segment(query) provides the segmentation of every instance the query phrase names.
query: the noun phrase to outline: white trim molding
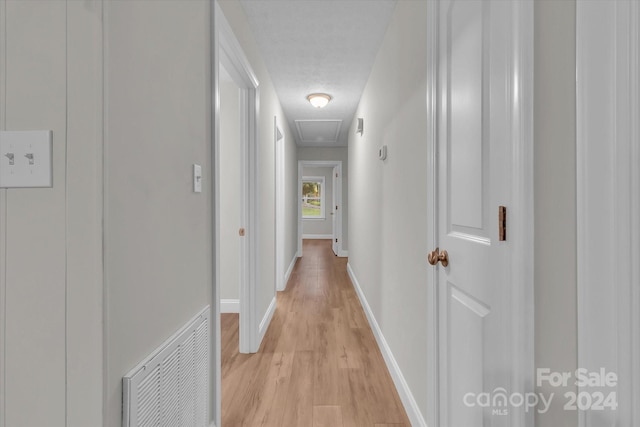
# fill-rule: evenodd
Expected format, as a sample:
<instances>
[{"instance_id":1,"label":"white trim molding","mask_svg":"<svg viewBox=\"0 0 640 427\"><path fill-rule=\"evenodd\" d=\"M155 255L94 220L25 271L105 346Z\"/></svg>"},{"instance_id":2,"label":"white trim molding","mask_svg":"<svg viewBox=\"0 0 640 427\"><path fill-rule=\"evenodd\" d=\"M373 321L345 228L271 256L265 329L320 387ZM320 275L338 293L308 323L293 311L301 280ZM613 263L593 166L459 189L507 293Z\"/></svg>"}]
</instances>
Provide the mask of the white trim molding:
<instances>
[{"instance_id":1,"label":"white trim molding","mask_svg":"<svg viewBox=\"0 0 640 427\"><path fill-rule=\"evenodd\" d=\"M304 239L312 239L331 240L333 237L333 235L329 234L303 234L302 237Z\"/></svg>"},{"instance_id":2,"label":"white trim molding","mask_svg":"<svg viewBox=\"0 0 640 427\"><path fill-rule=\"evenodd\" d=\"M278 291L282 291L286 290L290 277L295 267L298 258L296 253L291 261L291 262L285 274L284 279L283 285L282 289L278 289Z\"/></svg>"},{"instance_id":3,"label":"white trim molding","mask_svg":"<svg viewBox=\"0 0 640 427\"><path fill-rule=\"evenodd\" d=\"M603 391L617 393L618 410L586 410L579 413L580 427L607 425L635 426L640 424L640 269L637 261L640 257L640 174L639 91L640 67L638 61L640 45L640 6L636 0L607 1L579 0L576 8L577 126L577 246L578 300L578 367L597 372L602 367L618 376L618 386Z\"/></svg>"},{"instance_id":4,"label":"white trim molding","mask_svg":"<svg viewBox=\"0 0 640 427\"><path fill-rule=\"evenodd\" d=\"M277 306L276 301L276 297L274 296L261 321L259 327L258 334L259 338L258 342L261 343L271 322Z\"/></svg>"},{"instance_id":5,"label":"white trim molding","mask_svg":"<svg viewBox=\"0 0 640 427\"><path fill-rule=\"evenodd\" d=\"M220 302L220 313L239 313L240 311L240 303L239 299L221 299Z\"/></svg>"},{"instance_id":6,"label":"white trim molding","mask_svg":"<svg viewBox=\"0 0 640 427\"><path fill-rule=\"evenodd\" d=\"M367 318L385 362L408 416L412 426L417 427L427 427L427 424L410 389L398 364L387 342L362 290L353 270L350 264L347 264L347 270L350 278Z\"/></svg>"},{"instance_id":7,"label":"white trim molding","mask_svg":"<svg viewBox=\"0 0 640 427\"><path fill-rule=\"evenodd\" d=\"M427 46L426 95L427 114L426 121L428 132L426 136L427 148L426 166L428 171L428 180L426 185L427 201L435 201L437 197L438 174L437 161L437 145L438 115L437 111L438 93L438 75L439 65L438 61L439 31L439 5L437 1L428 1L427 6L427 37L428 41ZM427 342L431 344L428 353L425 357L427 368L427 377L424 381L427 385L427 421L429 426L439 426L439 375L438 316L437 303L438 299L437 284L438 277L436 269L428 269L426 273L427 293L427 300L426 304L428 324L427 331ZM437 239L438 223L437 206L433 203L427 203L427 247L434 248L438 245Z\"/></svg>"}]
</instances>

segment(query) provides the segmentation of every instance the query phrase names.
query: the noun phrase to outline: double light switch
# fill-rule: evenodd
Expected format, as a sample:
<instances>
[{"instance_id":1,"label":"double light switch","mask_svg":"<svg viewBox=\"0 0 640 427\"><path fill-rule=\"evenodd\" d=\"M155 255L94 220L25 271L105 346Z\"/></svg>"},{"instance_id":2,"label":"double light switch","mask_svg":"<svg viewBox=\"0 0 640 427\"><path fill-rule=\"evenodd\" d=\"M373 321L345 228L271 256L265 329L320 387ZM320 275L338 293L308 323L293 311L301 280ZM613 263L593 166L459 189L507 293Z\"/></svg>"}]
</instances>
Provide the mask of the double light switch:
<instances>
[{"instance_id":1,"label":"double light switch","mask_svg":"<svg viewBox=\"0 0 640 427\"><path fill-rule=\"evenodd\" d=\"M52 131L0 131L0 188L52 187Z\"/></svg>"}]
</instances>

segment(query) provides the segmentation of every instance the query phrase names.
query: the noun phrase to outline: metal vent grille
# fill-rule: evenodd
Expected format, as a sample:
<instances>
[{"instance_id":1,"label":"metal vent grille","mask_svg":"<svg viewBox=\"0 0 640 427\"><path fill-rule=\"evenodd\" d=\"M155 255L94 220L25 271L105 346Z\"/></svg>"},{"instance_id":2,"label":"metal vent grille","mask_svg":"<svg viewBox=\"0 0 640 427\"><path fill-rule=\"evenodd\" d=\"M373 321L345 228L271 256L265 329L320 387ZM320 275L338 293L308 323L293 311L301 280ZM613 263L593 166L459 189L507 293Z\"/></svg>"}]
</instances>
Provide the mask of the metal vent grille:
<instances>
[{"instance_id":1,"label":"metal vent grille","mask_svg":"<svg viewBox=\"0 0 640 427\"><path fill-rule=\"evenodd\" d=\"M123 378L123 427L204 427L208 425L209 374L209 306Z\"/></svg>"}]
</instances>

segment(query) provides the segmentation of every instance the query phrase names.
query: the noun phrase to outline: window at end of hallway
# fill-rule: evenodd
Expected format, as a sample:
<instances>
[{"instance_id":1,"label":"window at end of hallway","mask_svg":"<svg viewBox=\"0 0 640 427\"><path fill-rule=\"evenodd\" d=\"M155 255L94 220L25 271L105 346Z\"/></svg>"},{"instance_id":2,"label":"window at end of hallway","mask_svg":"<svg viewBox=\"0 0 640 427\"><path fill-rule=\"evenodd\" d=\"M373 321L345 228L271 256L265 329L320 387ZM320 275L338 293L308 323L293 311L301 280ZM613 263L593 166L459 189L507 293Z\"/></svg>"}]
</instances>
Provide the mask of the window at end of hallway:
<instances>
[{"instance_id":1,"label":"window at end of hallway","mask_svg":"<svg viewBox=\"0 0 640 427\"><path fill-rule=\"evenodd\" d=\"M324 177L304 176L302 180L302 217L305 219L325 219L325 212L324 191L325 179Z\"/></svg>"}]
</instances>

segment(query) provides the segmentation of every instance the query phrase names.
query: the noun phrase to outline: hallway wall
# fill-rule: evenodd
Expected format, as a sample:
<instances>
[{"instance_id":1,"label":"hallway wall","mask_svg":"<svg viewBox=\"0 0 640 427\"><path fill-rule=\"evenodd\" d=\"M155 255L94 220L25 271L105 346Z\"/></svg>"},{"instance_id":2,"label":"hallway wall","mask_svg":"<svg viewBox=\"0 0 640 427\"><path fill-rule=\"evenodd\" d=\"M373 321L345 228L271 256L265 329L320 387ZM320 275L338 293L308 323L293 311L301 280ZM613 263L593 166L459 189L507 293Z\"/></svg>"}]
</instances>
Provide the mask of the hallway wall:
<instances>
[{"instance_id":1,"label":"hallway wall","mask_svg":"<svg viewBox=\"0 0 640 427\"><path fill-rule=\"evenodd\" d=\"M422 413L426 415L427 401L427 349L428 321L426 313L427 289L426 277L427 229L425 218L427 207L425 188L428 179L426 137L426 117L427 13L426 2L401 1L397 5L355 116L364 118L364 132L362 136L355 132L355 120L349 133L349 189L350 199L349 222L349 263L395 358ZM378 160L378 147L388 145L388 158L384 161Z\"/></svg>"},{"instance_id":2,"label":"hallway wall","mask_svg":"<svg viewBox=\"0 0 640 427\"><path fill-rule=\"evenodd\" d=\"M104 1L105 17L105 188L104 192L105 240L105 268L106 418L105 427L121 426L122 395L121 378L180 328L211 301L213 277L211 158L211 82L210 2L206 0L136 1ZM192 167L194 163L202 165L202 193L193 193Z\"/></svg>"},{"instance_id":3,"label":"hallway wall","mask_svg":"<svg viewBox=\"0 0 640 427\"><path fill-rule=\"evenodd\" d=\"M0 427L44 426L51 427L83 427L96 425L102 418L102 241L101 231L102 209L102 2L98 0L73 1L55 0L18 1L0 0L0 130L53 130L53 188L33 189L0 189Z\"/></svg>"},{"instance_id":4,"label":"hallway wall","mask_svg":"<svg viewBox=\"0 0 640 427\"><path fill-rule=\"evenodd\" d=\"M426 191L416 188L415 183L427 183L425 129L425 67L426 56L425 12L421 3L400 0L355 116L364 118L364 136L355 135L355 122L350 133L349 152L351 208L350 213L350 264L422 413L426 414L426 350L427 320L425 316L426 291L425 257L429 249L422 243L426 241L425 211ZM535 2L535 151L534 164L535 186L535 323L536 367L569 372L577 369L576 292L576 255L575 80L575 0L559 2ZM564 400L556 398L548 414L536 414L536 427L577 426L577 413L563 410ZM384 144L388 145L388 158L383 163L377 159L377 148ZM557 388L537 391L560 396L568 390ZM373 201L376 209L366 208Z\"/></svg>"}]
</instances>

